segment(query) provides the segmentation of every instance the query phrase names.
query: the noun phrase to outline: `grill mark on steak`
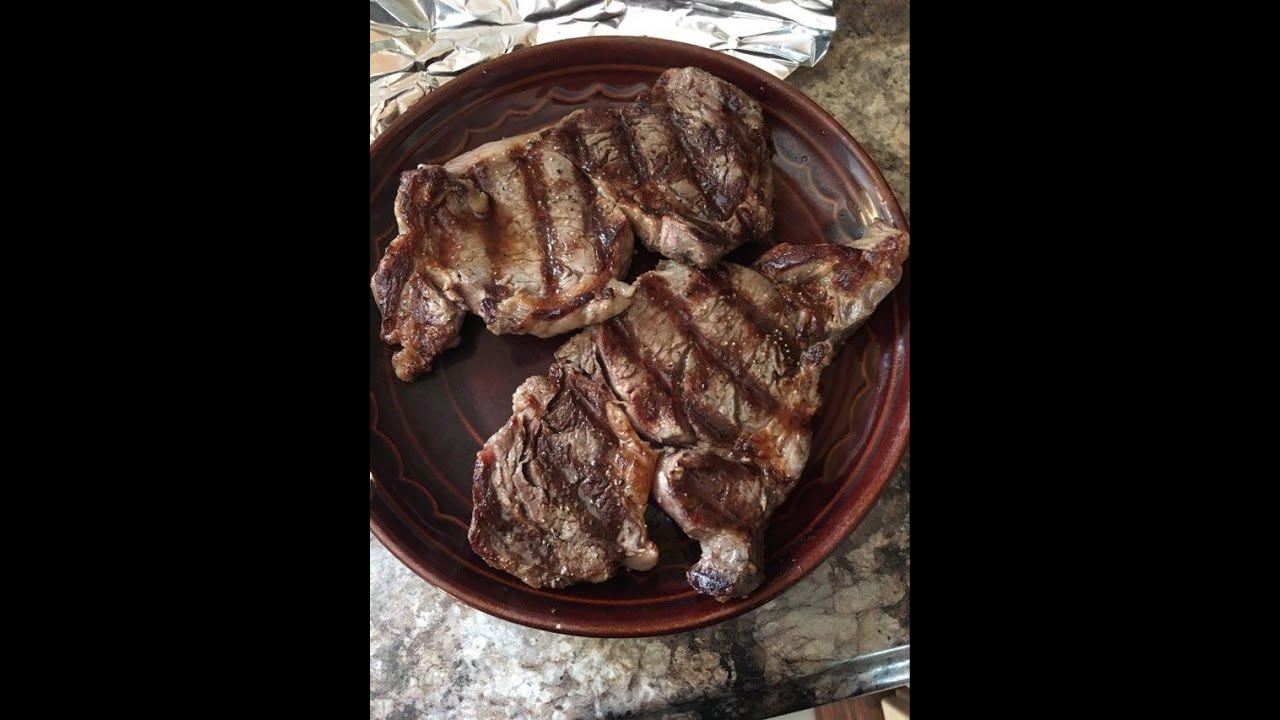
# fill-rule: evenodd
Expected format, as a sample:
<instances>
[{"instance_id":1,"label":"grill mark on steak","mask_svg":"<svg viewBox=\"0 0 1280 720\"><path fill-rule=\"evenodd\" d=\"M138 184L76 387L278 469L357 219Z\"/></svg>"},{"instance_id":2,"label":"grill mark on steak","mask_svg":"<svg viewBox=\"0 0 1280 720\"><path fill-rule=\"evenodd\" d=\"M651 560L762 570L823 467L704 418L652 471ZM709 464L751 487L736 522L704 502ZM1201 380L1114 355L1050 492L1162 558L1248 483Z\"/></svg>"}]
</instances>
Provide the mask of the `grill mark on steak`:
<instances>
[{"instance_id":1,"label":"grill mark on steak","mask_svg":"<svg viewBox=\"0 0 1280 720\"><path fill-rule=\"evenodd\" d=\"M695 396L686 396L681 404L685 413L696 422L701 435L710 440L717 443L729 443L738 438L740 431L733 419L723 414L714 407L706 405Z\"/></svg>"},{"instance_id":2,"label":"grill mark on steak","mask_svg":"<svg viewBox=\"0 0 1280 720\"><path fill-rule=\"evenodd\" d=\"M725 269L721 266L703 272L695 277L694 282L699 288L708 285L714 286L714 291L741 315L746 320L745 325L750 328L757 337L773 344L779 351L789 374L793 374L798 364L801 351L792 335L786 331L765 312L745 293L740 293L729 278Z\"/></svg>"},{"instance_id":3,"label":"grill mark on steak","mask_svg":"<svg viewBox=\"0 0 1280 720\"><path fill-rule=\"evenodd\" d=\"M549 296L553 296L558 292L559 280L561 269L556 258L556 239L554 227L550 220L545 202L547 189L539 178L539 170L532 166L534 159L530 157L531 153L542 146L531 143L512 156L522 179L527 202L533 213L536 228L542 239L539 246L542 253L541 262L541 269L544 286L543 291Z\"/></svg>"},{"instance_id":4,"label":"grill mark on steak","mask_svg":"<svg viewBox=\"0 0 1280 720\"><path fill-rule=\"evenodd\" d=\"M591 158L591 154L587 145L579 122L576 118L570 120L560 127L558 131L566 141L565 150L572 163L583 172L590 172L595 169Z\"/></svg>"},{"instance_id":5,"label":"grill mark on steak","mask_svg":"<svg viewBox=\"0 0 1280 720\"><path fill-rule=\"evenodd\" d=\"M608 267L614 258L615 250L611 234L604 223L599 205L599 194L596 187L579 167L579 162L575 159L573 173L574 185L582 197L584 235L591 242L598 268ZM565 145L575 148L575 152L582 153L576 147L572 138L569 138ZM581 133L565 133L577 139L577 143L582 143Z\"/></svg>"},{"instance_id":6,"label":"grill mark on steak","mask_svg":"<svg viewBox=\"0 0 1280 720\"><path fill-rule=\"evenodd\" d=\"M543 470L563 476L571 469L579 478L575 492L557 492L568 488L569 483L564 481L544 483L553 499L570 500L580 511L574 514L591 535L598 537L609 533L609 526L614 518L607 508L603 510L583 495L582 489L608 484L603 468L594 463L584 464L562 443L538 437L534 455L553 464L542 463ZM564 373L564 381L558 396L564 396L569 402L565 426L556 430L566 430L576 426L584 419L590 427L592 436L609 452L615 450L619 443L610 426L597 412L593 399L588 397L578 384L587 380L573 373ZM597 488L595 496L601 495L608 487Z\"/></svg>"},{"instance_id":7,"label":"grill mark on steak","mask_svg":"<svg viewBox=\"0 0 1280 720\"><path fill-rule=\"evenodd\" d=\"M680 374L669 378L654 362L652 357L642 352L630 326L618 316L600 326L600 332L608 336L607 341L620 350L629 363L642 369L648 378L658 385L666 396L668 404L672 408L674 418L683 433L692 433L692 427L678 394L675 390L683 380L683 362L677 363L674 370ZM647 423L656 419L657 413L651 402L647 408Z\"/></svg>"},{"instance_id":8,"label":"grill mark on steak","mask_svg":"<svg viewBox=\"0 0 1280 720\"><path fill-rule=\"evenodd\" d=\"M624 520L624 510L615 500L616 489L598 463L583 464L583 458L574 457L566 451L552 471L564 475L570 467L579 478L571 493L567 482L556 483L562 500L568 500L576 508L575 517L591 536L604 538L617 535L618 527ZM595 424L594 437L611 451L618 447L617 439L607 425ZM575 404L583 415L592 423L601 423L600 419L588 410L588 403L575 391Z\"/></svg>"},{"instance_id":9,"label":"grill mark on steak","mask_svg":"<svg viewBox=\"0 0 1280 720\"><path fill-rule=\"evenodd\" d=\"M794 419L791 413L780 406L776 398L756 381L737 361L721 354L703 334L690 316L688 306L673 294L667 281L659 275L648 274L637 281L653 295L672 323L691 343L703 361L724 373L739 390L743 391L748 399L761 410L773 415L786 424L793 425Z\"/></svg>"},{"instance_id":10,"label":"grill mark on steak","mask_svg":"<svg viewBox=\"0 0 1280 720\"><path fill-rule=\"evenodd\" d=\"M617 256L617 249L614 235L608 231L601 216L601 209L594 193L594 186L588 182L584 183L593 190L592 200L587 209L590 229L588 235L591 239L597 262L598 267L606 267L616 260L620 260ZM581 184L587 179L579 173L578 177Z\"/></svg>"},{"instance_id":11,"label":"grill mark on steak","mask_svg":"<svg viewBox=\"0 0 1280 720\"><path fill-rule=\"evenodd\" d=\"M606 280L601 278L586 291L578 294L567 300L560 298L550 298L551 305L547 307L540 307L531 314L542 320L556 320L575 311L589 303L599 295L604 287Z\"/></svg>"},{"instance_id":12,"label":"grill mark on steak","mask_svg":"<svg viewBox=\"0 0 1280 720\"><path fill-rule=\"evenodd\" d=\"M713 184L708 178L708 174L702 163L702 156L706 154L707 148L689 138L685 129L674 121L674 111L668 106L664 106L656 114L661 120L668 133L674 138L674 147L678 149L684 176L690 180L697 188L706 208L713 211L715 219L724 220L728 215L723 206L724 198L710 189ZM703 238L721 245L725 243L725 238L719 237L719 233L709 233L710 237Z\"/></svg>"},{"instance_id":13,"label":"grill mark on steak","mask_svg":"<svg viewBox=\"0 0 1280 720\"><path fill-rule=\"evenodd\" d=\"M724 126L732 136L734 147L739 153L738 160L744 163L748 171L743 177L748 177L754 175L757 168L757 162L753 148L762 141L740 120L742 109L737 94L730 92L721 96L721 110L726 121Z\"/></svg>"},{"instance_id":14,"label":"grill mark on steak","mask_svg":"<svg viewBox=\"0 0 1280 720\"><path fill-rule=\"evenodd\" d=\"M609 267L619 260L616 243L616 228L612 232L602 216L597 188L581 169L581 160L585 155L585 143L579 130L573 125L567 124L553 129L547 133L545 142L553 143L552 151L562 153L571 163L570 178L559 178L568 185L562 191L576 194L581 213L583 239L590 244L596 266L593 270ZM576 295L567 301L558 300L555 307L537 311L538 317L550 320L557 319L585 305L604 291L608 278L597 275L596 279L587 290Z\"/></svg>"},{"instance_id":15,"label":"grill mark on steak","mask_svg":"<svg viewBox=\"0 0 1280 720\"><path fill-rule=\"evenodd\" d=\"M585 378L573 373L566 373L566 386L573 401L574 405L589 422L593 428L610 447L617 447L618 441L609 425L596 411L604 408L597 408L592 399L588 397L578 383L585 382Z\"/></svg>"},{"instance_id":16,"label":"grill mark on steak","mask_svg":"<svg viewBox=\"0 0 1280 720\"><path fill-rule=\"evenodd\" d=\"M626 113L621 110L615 110L616 121L611 136L615 141L633 175L630 179L633 185L638 185L648 180L648 173L643 163L639 158L639 153L635 144L634 132L629 125L626 119Z\"/></svg>"}]
</instances>

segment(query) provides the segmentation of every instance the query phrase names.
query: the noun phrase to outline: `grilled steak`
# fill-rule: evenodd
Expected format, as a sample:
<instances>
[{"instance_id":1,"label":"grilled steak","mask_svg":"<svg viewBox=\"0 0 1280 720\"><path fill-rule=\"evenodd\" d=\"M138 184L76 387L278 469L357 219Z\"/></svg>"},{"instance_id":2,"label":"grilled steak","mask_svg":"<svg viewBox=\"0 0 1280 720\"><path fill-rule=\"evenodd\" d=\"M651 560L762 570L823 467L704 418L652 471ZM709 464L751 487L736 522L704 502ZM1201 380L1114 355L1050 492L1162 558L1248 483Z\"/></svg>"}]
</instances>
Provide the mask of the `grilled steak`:
<instances>
[{"instance_id":1,"label":"grilled steak","mask_svg":"<svg viewBox=\"0 0 1280 720\"><path fill-rule=\"evenodd\" d=\"M608 388L598 381L554 365L547 375L530 378L515 393L512 419L487 442L478 456L473 485L473 515L468 538L474 551L490 565L512 574L531 586L560 588L578 582L600 582L612 576L621 564L640 571L654 567L659 553L647 536L644 514L654 473L655 454L637 437Z\"/></svg>"},{"instance_id":2,"label":"grilled steak","mask_svg":"<svg viewBox=\"0 0 1280 720\"><path fill-rule=\"evenodd\" d=\"M561 348L556 356L565 363L604 378L623 402L638 432L653 443L671 446L699 445L738 450L794 478L802 471L809 452L808 421L818 408L817 387L821 367L812 370L786 319L793 311L773 283L749 268L727 263L706 271L665 260L658 268L637 278L631 309L603 324L586 330Z\"/></svg>"},{"instance_id":3,"label":"grilled steak","mask_svg":"<svg viewBox=\"0 0 1280 720\"><path fill-rule=\"evenodd\" d=\"M566 117L553 132L563 132L580 149L574 159L604 195L616 200L645 246L667 257L708 268L729 252L748 241L765 238L773 227L771 150L759 104L735 86L694 67L665 71L652 88L624 108L583 110Z\"/></svg>"},{"instance_id":4,"label":"grilled steak","mask_svg":"<svg viewBox=\"0 0 1280 720\"><path fill-rule=\"evenodd\" d=\"M392 241L371 282L382 316L382 336L386 342L403 346L392 358L398 377L407 381L429 370L434 356L456 343L464 309L482 317L490 331L549 337L610 317L626 307L632 289L618 280L629 266L634 242L630 225L614 201L600 195L551 139L527 136L482 146L441 166L426 166L404 173L395 206L400 235Z\"/></svg>"},{"instance_id":5,"label":"grilled steak","mask_svg":"<svg viewBox=\"0 0 1280 720\"><path fill-rule=\"evenodd\" d=\"M841 343L898 282L909 245L907 233L879 225L850 247L781 245L770 250L750 269L727 263L706 271L668 262L638 278L632 304L626 312L601 325L586 329L557 352L561 365L607 382L626 407L627 415L643 437L669 448L661 457L653 497L683 531L703 544L703 556L688 574L696 589L722 600L747 594L763 579L762 533L770 515L789 493L807 462L811 438L809 423L819 404L819 377Z\"/></svg>"},{"instance_id":6,"label":"grilled steak","mask_svg":"<svg viewBox=\"0 0 1280 720\"><path fill-rule=\"evenodd\" d=\"M671 258L706 267L746 241L765 237L772 228L772 166L760 106L739 89L701 70L686 68L666 71L652 88L624 108L580 110L544 130L480 146L441 166L423 166L403 174L395 208L399 229L372 279L373 294L381 312L383 341L403 348L392 357L397 375L406 381L428 371L435 356L456 344L465 310L482 317L490 331L549 337L612 317L627 307L631 288L617 280L627 271L634 244L633 228L647 246Z\"/></svg>"},{"instance_id":7,"label":"grilled steak","mask_svg":"<svg viewBox=\"0 0 1280 720\"><path fill-rule=\"evenodd\" d=\"M548 376L532 378L516 393L514 418L485 444L477 461L471 540L480 557L536 586L607 578L620 563L641 570L656 563L656 549L643 537L644 492L652 480L654 500L702 549L702 556L687 574L695 589L721 600L748 595L763 579L763 531L772 514L794 488L808 457L820 375L843 341L897 284L910 245L907 232L875 225L861 239L849 245L779 246L765 253L751 269L728 263L704 271L668 261L638 279L629 310L602 324L587 328L561 347ZM591 472L611 467L615 480L604 482ZM589 525L585 517L618 519L617 524ZM663 448L656 465L645 439Z\"/></svg>"}]
</instances>

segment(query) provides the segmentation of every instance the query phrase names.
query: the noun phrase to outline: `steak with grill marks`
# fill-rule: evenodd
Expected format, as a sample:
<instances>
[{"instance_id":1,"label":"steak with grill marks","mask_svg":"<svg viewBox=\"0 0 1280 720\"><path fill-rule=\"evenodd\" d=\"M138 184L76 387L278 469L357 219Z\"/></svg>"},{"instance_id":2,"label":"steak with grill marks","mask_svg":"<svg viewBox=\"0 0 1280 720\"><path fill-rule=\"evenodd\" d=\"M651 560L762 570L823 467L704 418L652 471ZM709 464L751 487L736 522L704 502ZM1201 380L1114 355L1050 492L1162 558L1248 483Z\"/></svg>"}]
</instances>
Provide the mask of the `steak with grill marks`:
<instances>
[{"instance_id":1,"label":"steak with grill marks","mask_svg":"<svg viewBox=\"0 0 1280 720\"><path fill-rule=\"evenodd\" d=\"M862 238L845 244L779 245L764 253L752 267L771 281L784 296L792 310L787 316L791 325L789 329L803 344L823 346L831 353L870 316L878 305L898 283L909 248L909 233L881 223L875 223L868 227Z\"/></svg>"},{"instance_id":2,"label":"steak with grill marks","mask_svg":"<svg viewBox=\"0 0 1280 720\"><path fill-rule=\"evenodd\" d=\"M656 549L643 536L644 492L651 481L655 501L703 550L687 577L697 590L723 601L751 593L764 578L763 532L772 514L794 488L808 457L820 375L841 344L897 284L909 247L908 233L877 224L850 245L781 245L765 253L751 269L728 263L704 271L668 261L637 279L632 305L618 317L580 332L560 349L548 376L532 378L516 393L514 418L484 445L476 465L471 542L477 553L491 564L538 586L604 579L621 563L640 570L656 562ZM602 481L595 468L612 468L612 481ZM593 526L586 518L626 518ZM657 463L645 440L661 447Z\"/></svg>"},{"instance_id":3,"label":"steak with grill marks","mask_svg":"<svg viewBox=\"0 0 1280 720\"><path fill-rule=\"evenodd\" d=\"M766 238L774 226L772 150L759 103L737 87L695 67L664 71L653 87L627 106L611 109L587 109L568 116L558 125L580 148L575 160L604 196L616 200L646 247L667 257L707 268L743 243Z\"/></svg>"},{"instance_id":4,"label":"steak with grill marks","mask_svg":"<svg viewBox=\"0 0 1280 720\"><path fill-rule=\"evenodd\" d=\"M530 378L515 392L512 419L483 446L478 456L473 483L473 515L468 537L473 550L490 565L512 574L533 587L562 587L578 582L600 582L612 576L621 565L645 571L657 563L657 547L648 539L644 516L654 472L655 454L635 433L609 389L598 381L554 365L547 375Z\"/></svg>"},{"instance_id":5,"label":"steak with grill marks","mask_svg":"<svg viewBox=\"0 0 1280 720\"><path fill-rule=\"evenodd\" d=\"M790 492L808 460L811 438L810 422L819 407L819 378L845 338L868 316L898 282L910 243L907 232L875 225L861 239L848 245L781 245L769 250L751 269L727 263L706 271L668 262L638 278L631 306L621 315L578 334L556 354L560 364L610 384L640 435L668 448L659 459L653 498L684 532L701 543L704 554L689 572L690 583L700 591L723 600L749 594L763 578L762 534L771 514Z\"/></svg>"},{"instance_id":6,"label":"steak with grill marks","mask_svg":"<svg viewBox=\"0 0 1280 720\"><path fill-rule=\"evenodd\" d=\"M395 209L400 232L390 245L371 282L382 317L382 338L403 348L392 357L397 376L406 381L428 371L435 356L456 344L465 310L481 316L490 331L550 337L612 316L627 307L631 288L617 279L627 271L633 252L633 234L625 215L572 165L556 136L525 136L482 146L441 166L423 166L403 174Z\"/></svg>"},{"instance_id":7,"label":"steak with grill marks","mask_svg":"<svg viewBox=\"0 0 1280 720\"><path fill-rule=\"evenodd\" d=\"M389 344L402 346L392 359L397 375L406 381L428 371L436 355L455 344L466 311L481 316L490 332L552 336L612 317L628 306L631 288L617 280L626 273L637 234L647 247L676 259L706 268L746 241L765 238L773 227L771 153L759 104L734 86L694 67L665 71L653 87L622 108L581 110L540 131L480 146L442 165L423 166L403 174L395 208L399 232L388 248L371 282L382 317L381 336Z\"/></svg>"}]
</instances>

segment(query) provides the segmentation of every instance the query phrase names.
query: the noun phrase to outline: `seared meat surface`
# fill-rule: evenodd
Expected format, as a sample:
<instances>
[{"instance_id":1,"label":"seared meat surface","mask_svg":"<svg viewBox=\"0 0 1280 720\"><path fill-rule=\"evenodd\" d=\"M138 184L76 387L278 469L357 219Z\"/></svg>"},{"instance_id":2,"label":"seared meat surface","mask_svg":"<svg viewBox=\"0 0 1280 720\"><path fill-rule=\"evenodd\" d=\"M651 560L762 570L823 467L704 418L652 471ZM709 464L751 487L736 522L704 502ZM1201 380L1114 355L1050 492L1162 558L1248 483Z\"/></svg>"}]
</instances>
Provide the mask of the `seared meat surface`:
<instances>
[{"instance_id":1,"label":"seared meat surface","mask_svg":"<svg viewBox=\"0 0 1280 720\"><path fill-rule=\"evenodd\" d=\"M576 161L604 195L616 200L646 247L670 258L706 268L747 241L764 239L773 228L773 182L770 144L759 103L731 84L693 67L663 72L655 86L621 109L590 109L571 114L554 130L572 139L579 149Z\"/></svg>"},{"instance_id":2,"label":"seared meat surface","mask_svg":"<svg viewBox=\"0 0 1280 720\"><path fill-rule=\"evenodd\" d=\"M655 501L702 549L702 556L687 574L695 589L723 601L749 594L764 580L763 532L771 515L792 491L808 459L811 440L810 422L819 405L819 378L841 344L897 284L910 246L907 232L877 224L851 245L780 245L765 253L751 269L729 263L703 270L668 261L637 279L630 308L607 322L585 329L560 348L549 375L532 378L516 392L514 418L481 449L476 467L471 542L488 564L508 571L532 585L560 587L575 582L605 580L621 563L640 570L654 565L657 550L644 536L643 510L650 483ZM656 462L647 442L660 447Z\"/></svg>"},{"instance_id":3,"label":"seared meat surface","mask_svg":"<svg viewBox=\"0 0 1280 720\"><path fill-rule=\"evenodd\" d=\"M655 454L635 433L610 391L600 382L554 365L547 375L530 378L515 392L512 419L487 442L478 455L473 484L473 515L468 538L473 550L490 565L512 574L533 587L562 587L579 582L600 582L612 576L621 565L644 571L654 566L659 552L647 536L644 514L654 474Z\"/></svg>"},{"instance_id":4,"label":"seared meat surface","mask_svg":"<svg viewBox=\"0 0 1280 720\"><path fill-rule=\"evenodd\" d=\"M789 494L807 462L811 440L810 422L819 405L819 379L845 338L868 316L899 280L910 242L906 232L876 225L852 245L776 246L750 269L727 263L706 271L668 262L638 278L630 309L606 323L586 329L561 348L556 357L566 367L609 384L641 436L667 448L660 457L653 499L684 531L703 545L703 556L688 574L695 589L723 600L748 594L763 580L762 532L774 510Z\"/></svg>"},{"instance_id":5,"label":"seared meat surface","mask_svg":"<svg viewBox=\"0 0 1280 720\"><path fill-rule=\"evenodd\" d=\"M665 260L657 269L638 277L630 310L605 323L585 330L559 350L558 359L604 378L623 402L638 432L653 443L671 446L705 446L723 448L751 456L794 478L802 471L809 452L808 423L818 406L817 385L822 365L814 369L791 330L789 316L793 311L775 285L756 271L727 262L706 271Z\"/></svg>"},{"instance_id":6,"label":"seared meat surface","mask_svg":"<svg viewBox=\"0 0 1280 720\"><path fill-rule=\"evenodd\" d=\"M428 371L436 354L456 344L464 310L482 317L490 331L550 337L615 315L628 304L631 288L618 280L628 269L633 249L633 234L625 215L571 164L555 142L528 136L482 146L441 166L426 166L404 173L395 207L400 234L392 241L372 280L373 293L383 316L383 340L403 347L392 357L397 376L406 381Z\"/></svg>"},{"instance_id":7,"label":"seared meat surface","mask_svg":"<svg viewBox=\"0 0 1280 720\"><path fill-rule=\"evenodd\" d=\"M402 347L392 358L397 375L406 381L428 371L437 354L456 344L465 311L481 316L490 332L552 336L610 318L628 307L631 288L618 280L628 269L636 233L651 250L706 268L746 241L765 238L773 227L771 154L759 104L735 87L699 69L670 69L634 102L622 108L581 110L540 131L483 145L440 166L423 166L403 174L395 208L399 229L372 279L373 294L381 312L383 341Z\"/></svg>"}]
</instances>

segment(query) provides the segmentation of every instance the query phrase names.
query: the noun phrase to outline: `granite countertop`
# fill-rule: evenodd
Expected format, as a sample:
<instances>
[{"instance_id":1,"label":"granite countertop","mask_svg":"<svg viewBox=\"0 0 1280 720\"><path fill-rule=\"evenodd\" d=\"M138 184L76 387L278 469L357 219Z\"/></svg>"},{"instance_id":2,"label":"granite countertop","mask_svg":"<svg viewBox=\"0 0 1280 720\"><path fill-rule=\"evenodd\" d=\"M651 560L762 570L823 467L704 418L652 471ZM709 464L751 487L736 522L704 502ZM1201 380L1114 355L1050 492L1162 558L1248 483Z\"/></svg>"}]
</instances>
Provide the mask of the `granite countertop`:
<instances>
[{"instance_id":1,"label":"granite countertop","mask_svg":"<svg viewBox=\"0 0 1280 720\"><path fill-rule=\"evenodd\" d=\"M515 625L475 611L415 576L370 535L370 717L399 719L431 716L493 718L543 716L549 708L554 718L611 716L697 718L764 718L905 682L909 677L909 453L867 517L821 566L791 589L763 607L712 627L671 636L634 639L594 639L559 635ZM838 29L828 55L814 68L801 68L787 80L839 120L872 156L909 217L909 2L837 0Z\"/></svg>"}]
</instances>

